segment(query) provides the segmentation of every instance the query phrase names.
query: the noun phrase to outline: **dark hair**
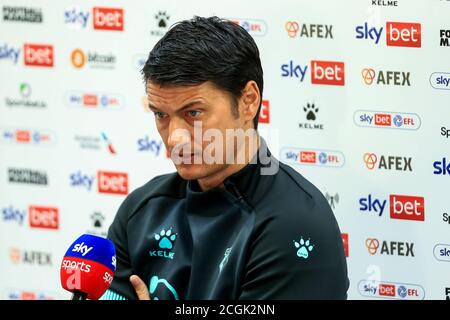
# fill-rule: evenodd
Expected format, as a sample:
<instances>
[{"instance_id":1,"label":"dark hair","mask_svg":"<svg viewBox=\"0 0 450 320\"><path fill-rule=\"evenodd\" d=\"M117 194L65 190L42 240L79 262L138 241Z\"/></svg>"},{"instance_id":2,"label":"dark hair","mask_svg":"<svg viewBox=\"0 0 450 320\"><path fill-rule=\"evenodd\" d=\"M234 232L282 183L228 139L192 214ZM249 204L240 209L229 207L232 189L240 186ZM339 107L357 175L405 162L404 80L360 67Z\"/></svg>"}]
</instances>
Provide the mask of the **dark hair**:
<instances>
[{"instance_id":1,"label":"dark hair","mask_svg":"<svg viewBox=\"0 0 450 320\"><path fill-rule=\"evenodd\" d=\"M215 16L206 18L195 16L193 19L181 21L173 25L169 30L156 44L152 50L142 70L145 82L151 81L163 85L197 85L210 80L218 88L226 91L231 94L233 106L233 114L237 116L237 103L247 82L254 79L260 89L260 98L262 102L263 82L263 73L257 45L246 30L233 22L219 18ZM254 119L254 127L257 128L261 103Z\"/></svg>"}]
</instances>

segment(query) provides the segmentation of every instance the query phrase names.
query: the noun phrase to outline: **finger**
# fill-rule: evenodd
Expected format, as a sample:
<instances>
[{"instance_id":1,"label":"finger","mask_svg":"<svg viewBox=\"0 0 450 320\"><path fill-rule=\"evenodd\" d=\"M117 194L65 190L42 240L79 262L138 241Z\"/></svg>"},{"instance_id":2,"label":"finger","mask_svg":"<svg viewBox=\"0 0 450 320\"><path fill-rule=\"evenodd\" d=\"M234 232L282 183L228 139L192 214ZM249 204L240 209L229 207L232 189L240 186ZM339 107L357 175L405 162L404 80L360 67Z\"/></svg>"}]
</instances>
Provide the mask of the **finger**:
<instances>
[{"instance_id":1,"label":"finger","mask_svg":"<svg viewBox=\"0 0 450 320\"><path fill-rule=\"evenodd\" d=\"M131 277L130 275L130 281L134 288L139 300L150 300L149 292L147 287L145 283L136 275L132 275Z\"/></svg>"}]
</instances>

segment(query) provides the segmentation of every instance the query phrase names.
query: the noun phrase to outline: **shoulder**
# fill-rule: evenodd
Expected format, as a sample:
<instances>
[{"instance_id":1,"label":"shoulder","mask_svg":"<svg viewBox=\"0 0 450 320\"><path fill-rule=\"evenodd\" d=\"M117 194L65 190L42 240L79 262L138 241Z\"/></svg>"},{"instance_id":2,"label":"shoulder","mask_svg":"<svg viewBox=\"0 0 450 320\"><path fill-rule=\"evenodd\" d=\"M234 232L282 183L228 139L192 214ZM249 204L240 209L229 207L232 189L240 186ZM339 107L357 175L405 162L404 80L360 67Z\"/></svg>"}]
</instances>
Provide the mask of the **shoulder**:
<instances>
[{"instance_id":1,"label":"shoulder","mask_svg":"<svg viewBox=\"0 0 450 320\"><path fill-rule=\"evenodd\" d=\"M140 187L131 192L124 200L119 209L117 215L124 219L129 220L134 213L135 213L151 199L157 197L164 196L169 197L180 198L184 197L185 191L186 181L181 178L177 172L161 175L155 177Z\"/></svg>"}]
</instances>

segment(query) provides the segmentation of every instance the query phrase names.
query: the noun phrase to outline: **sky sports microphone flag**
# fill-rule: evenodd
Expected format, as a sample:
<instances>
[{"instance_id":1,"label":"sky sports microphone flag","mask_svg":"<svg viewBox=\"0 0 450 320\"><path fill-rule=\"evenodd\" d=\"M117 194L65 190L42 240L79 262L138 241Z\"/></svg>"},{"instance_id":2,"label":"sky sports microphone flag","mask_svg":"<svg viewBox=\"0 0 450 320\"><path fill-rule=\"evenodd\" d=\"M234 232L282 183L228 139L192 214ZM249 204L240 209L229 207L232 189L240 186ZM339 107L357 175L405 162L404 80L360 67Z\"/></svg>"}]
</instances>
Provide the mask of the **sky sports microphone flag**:
<instances>
[{"instance_id":1,"label":"sky sports microphone flag","mask_svg":"<svg viewBox=\"0 0 450 320\"><path fill-rule=\"evenodd\" d=\"M114 245L110 240L89 234L84 234L77 239L69 248L63 258L60 271L61 284L63 288L73 293L72 300L81 300L90 299L95 300L99 299L110 286L116 269L116 257Z\"/></svg>"}]
</instances>

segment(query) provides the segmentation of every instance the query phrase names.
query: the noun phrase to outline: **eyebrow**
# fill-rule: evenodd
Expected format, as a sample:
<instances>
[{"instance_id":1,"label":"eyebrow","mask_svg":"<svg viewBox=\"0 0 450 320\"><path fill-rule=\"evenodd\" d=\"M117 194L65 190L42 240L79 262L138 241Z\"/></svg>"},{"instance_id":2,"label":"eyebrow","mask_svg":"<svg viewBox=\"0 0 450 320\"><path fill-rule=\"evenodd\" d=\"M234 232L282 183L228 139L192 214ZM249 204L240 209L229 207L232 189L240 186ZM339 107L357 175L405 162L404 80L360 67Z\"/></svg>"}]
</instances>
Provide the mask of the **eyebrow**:
<instances>
[{"instance_id":1,"label":"eyebrow","mask_svg":"<svg viewBox=\"0 0 450 320\"><path fill-rule=\"evenodd\" d=\"M180 112L184 110L199 104L205 105L205 103L201 100L195 100L188 103L175 111L176 112ZM160 111L157 107L153 105L149 102L148 105L149 109L150 109L153 111L160 112Z\"/></svg>"}]
</instances>

